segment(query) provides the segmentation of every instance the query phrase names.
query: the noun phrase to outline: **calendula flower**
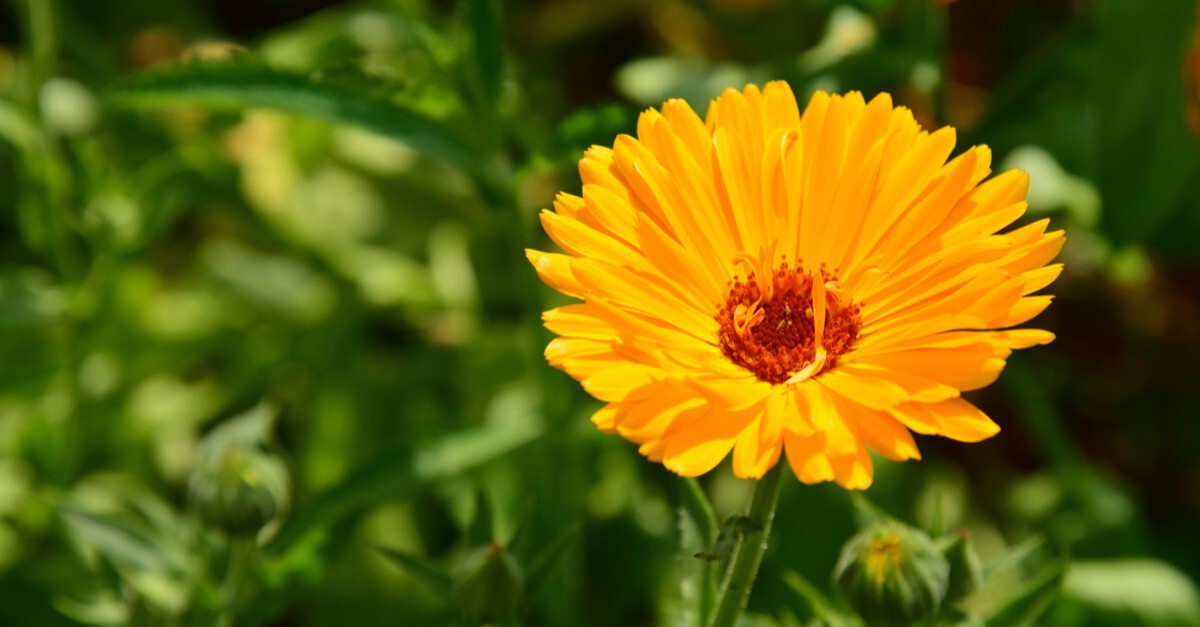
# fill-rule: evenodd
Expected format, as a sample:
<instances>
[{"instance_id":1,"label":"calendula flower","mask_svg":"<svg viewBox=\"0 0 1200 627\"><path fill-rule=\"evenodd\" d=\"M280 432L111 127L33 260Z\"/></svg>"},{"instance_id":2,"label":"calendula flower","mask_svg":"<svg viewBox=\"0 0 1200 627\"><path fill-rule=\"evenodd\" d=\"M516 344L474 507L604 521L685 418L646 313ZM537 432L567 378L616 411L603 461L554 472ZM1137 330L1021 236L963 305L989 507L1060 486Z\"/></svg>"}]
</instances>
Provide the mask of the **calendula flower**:
<instances>
[{"instance_id":1,"label":"calendula flower","mask_svg":"<svg viewBox=\"0 0 1200 627\"><path fill-rule=\"evenodd\" d=\"M544 312L545 326L558 335L544 351L549 362L574 377L605 406L591 418L597 426L640 445L640 453L683 476L708 472L732 451L734 472L738 477L759 478L785 455L797 477L806 484L833 480L853 490L869 487L874 473L869 449L895 461L920 458L910 431L974 443L995 434L1000 428L960 395L995 381L1012 350L1050 342L1054 335L1043 330L1013 329L1045 309L1052 297L1034 294L1057 278L1062 265L1048 265L1063 245L1062 231L1046 233L1046 220L1000 234L1026 211L1027 175L1015 170L990 179L990 149L978 145L947 162L956 144L954 128L927 132L885 93L868 102L859 94L815 94L802 113L785 82L722 93L702 121L683 100L671 100L640 115L636 137L621 135L612 148L591 147L581 161L582 197L562 193L541 217L546 231L566 254L526 251L543 282L583 302Z\"/></svg>"}]
</instances>

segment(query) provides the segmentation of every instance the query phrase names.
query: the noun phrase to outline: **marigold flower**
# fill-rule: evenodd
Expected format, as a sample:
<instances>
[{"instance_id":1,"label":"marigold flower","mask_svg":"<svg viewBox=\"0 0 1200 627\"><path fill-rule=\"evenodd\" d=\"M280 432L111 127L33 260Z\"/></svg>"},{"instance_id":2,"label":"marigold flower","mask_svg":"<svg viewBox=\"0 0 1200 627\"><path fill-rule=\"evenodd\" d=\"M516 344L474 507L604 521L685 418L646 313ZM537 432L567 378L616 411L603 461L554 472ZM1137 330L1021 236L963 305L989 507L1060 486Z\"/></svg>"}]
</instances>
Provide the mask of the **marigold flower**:
<instances>
[{"instance_id":1,"label":"marigold flower","mask_svg":"<svg viewBox=\"0 0 1200 627\"><path fill-rule=\"evenodd\" d=\"M636 137L621 135L611 149L594 145L581 160L582 196L560 194L541 224L566 254L526 251L544 283L583 302L544 312L545 325L557 335L544 354L606 405L591 418L599 428L640 444L640 453L683 476L703 475L731 453L736 476L758 479L785 454L796 476L806 484L833 480L852 490L869 487L874 472L868 448L896 461L920 458L910 431L974 443L999 431L999 426L959 395L994 382L1012 351L1052 341L1049 331L1014 328L1045 310L1052 297L1034 294L1056 279L1062 264L1047 265L1063 247L1062 231L1046 232L1046 219L1000 234L1025 212L1028 177L1018 170L990 178L990 150L980 145L947 162L956 142L953 127L926 133L904 107L895 107L887 93L866 102L860 93L814 95L802 114L788 85L774 82L725 92L711 104L704 122L680 99L641 114Z\"/></svg>"}]
</instances>

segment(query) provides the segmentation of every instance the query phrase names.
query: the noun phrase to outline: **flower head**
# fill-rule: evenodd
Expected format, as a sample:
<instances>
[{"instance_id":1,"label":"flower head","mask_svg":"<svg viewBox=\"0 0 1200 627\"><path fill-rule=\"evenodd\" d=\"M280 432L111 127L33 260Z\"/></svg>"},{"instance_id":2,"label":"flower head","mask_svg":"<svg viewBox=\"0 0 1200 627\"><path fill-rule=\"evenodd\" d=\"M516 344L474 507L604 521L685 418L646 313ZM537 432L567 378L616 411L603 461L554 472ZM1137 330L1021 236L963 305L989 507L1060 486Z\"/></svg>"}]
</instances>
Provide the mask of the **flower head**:
<instances>
[{"instance_id":1,"label":"flower head","mask_svg":"<svg viewBox=\"0 0 1200 627\"><path fill-rule=\"evenodd\" d=\"M988 385L998 376L1012 350L1047 343L1054 335L1042 330L1012 329L1042 312L1052 297L1034 294L1057 278L1062 265L1046 265L1062 249L1063 233L1046 231L1045 220L1000 234L1024 213L1028 178L1022 171L1008 172L984 181L990 173L990 150L976 146L947 162L956 142L953 128L924 132L907 109L893 106L889 96L815 94L802 113L785 82L725 92L711 104L703 121L680 99L641 114L636 137L621 135L612 148L594 146L581 159L582 197L562 193L542 216L543 228L566 254L526 251L538 274L549 286L583 301L545 312L545 325L558 335L546 349L546 358L607 404L592 417L597 426L640 445L640 452L683 476L704 474L733 453L733 471L739 477L760 477L785 455L797 477L807 483L835 480L846 488L866 488L873 473L869 448L894 461L920 457L910 431L975 443L996 433L1000 428L959 394Z\"/></svg>"}]
</instances>

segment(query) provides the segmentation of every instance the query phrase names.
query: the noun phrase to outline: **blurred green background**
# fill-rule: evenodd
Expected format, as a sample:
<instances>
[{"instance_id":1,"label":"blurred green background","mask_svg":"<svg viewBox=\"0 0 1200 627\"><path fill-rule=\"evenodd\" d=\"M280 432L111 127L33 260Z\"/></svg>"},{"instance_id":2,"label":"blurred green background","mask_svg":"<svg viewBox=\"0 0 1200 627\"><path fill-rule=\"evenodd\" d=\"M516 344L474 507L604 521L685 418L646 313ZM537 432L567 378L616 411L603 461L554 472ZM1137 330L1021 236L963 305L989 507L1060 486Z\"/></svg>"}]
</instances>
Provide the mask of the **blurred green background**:
<instances>
[{"instance_id":1,"label":"blurred green background","mask_svg":"<svg viewBox=\"0 0 1200 627\"><path fill-rule=\"evenodd\" d=\"M1069 233L1055 303L1036 323L1059 334L1054 344L1015 355L998 384L970 396L1004 427L999 436L977 446L924 438L920 463L880 463L868 499L902 521L968 531L984 563L1030 546L968 604L995 625L1200 625L1200 202L1200 53L1192 46L1198 11L1192 0L607 0L437 1L225 0L2 0L0 21L0 625L452 625L512 614L525 626L687 625L697 545L686 483L587 421L599 404L543 361L539 312L566 301L539 284L521 249L550 247L535 218L559 190L579 193L575 163L587 146L633 131L638 111L679 95L700 111L724 88L785 78L803 101L814 89L888 91L927 125L957 125L961 146L988 143L998 170L1019 166L1032 174L1029 220L1047 217ZM855 530L852 496L834 486L803 487L789 477L746 625L809 625L817 589L827 592L838 548ZM723 466L700 480L719 518L744 509L750 488Z\"/></svg>"}]
</instances>

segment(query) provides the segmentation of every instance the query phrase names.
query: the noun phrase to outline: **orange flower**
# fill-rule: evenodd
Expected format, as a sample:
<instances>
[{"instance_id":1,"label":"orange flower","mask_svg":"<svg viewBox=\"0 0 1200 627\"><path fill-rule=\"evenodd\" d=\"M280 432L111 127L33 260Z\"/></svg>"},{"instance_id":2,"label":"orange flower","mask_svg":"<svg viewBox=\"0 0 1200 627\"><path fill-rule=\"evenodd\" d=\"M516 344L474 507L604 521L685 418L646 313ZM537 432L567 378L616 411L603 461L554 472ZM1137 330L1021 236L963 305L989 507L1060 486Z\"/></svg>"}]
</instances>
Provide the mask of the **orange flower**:
<instances>
[{"instance_id":1,"label":"orange flower","mask_svg":"<svg viewBox=\"0 0 1200 627\"><path fill-rule=\"evenodd\" d=\"M545 312L545 325L559 336L546 347L546 359L578 380L591 395L608 403L591 418L597 426L640 445L639 452L684 476L705 474L733 451L733 470L738 477L759 478L785 454L797 477L806 484L832 480L853 490L869 487L874 472L868 448L894 461L920 458L910 431L974 443L995 434L1000 427L959 395L994 382L1012 350L1048 343L1054 335L1042 330L1012 329L1045 310L1052 297L1034 294L1057 278L1062 264L1048 265L1064 244L1062 231L1047 233L1045 220L998 235L1026 211L1027 174L1015 170L982 182L990 172L990 150L976 146L947 163L956 141L952 127L925 133L910 113L882 93L868 104L858 92L839 97L817 92L802 114L784 82L728 91L711 103L704 122L680 99L641 114L636 137L621 135L612 148L593 146L581 160L582 197L562 193L541 219L545 230L566 254L526 251L545 283L583 301Z\"/></svg>"}]
</instances>

